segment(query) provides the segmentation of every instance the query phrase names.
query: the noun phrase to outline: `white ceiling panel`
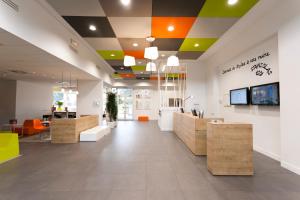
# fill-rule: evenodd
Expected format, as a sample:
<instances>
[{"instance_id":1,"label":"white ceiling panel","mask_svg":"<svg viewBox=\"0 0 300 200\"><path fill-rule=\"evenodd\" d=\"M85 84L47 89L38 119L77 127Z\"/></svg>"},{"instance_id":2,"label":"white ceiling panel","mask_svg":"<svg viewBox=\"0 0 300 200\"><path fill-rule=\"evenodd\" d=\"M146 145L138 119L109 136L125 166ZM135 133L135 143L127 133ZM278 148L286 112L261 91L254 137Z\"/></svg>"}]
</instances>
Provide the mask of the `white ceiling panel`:
<instances>
[{"instance_id":1,"label":"white ceiling panel","mask_svg":"<svg viewBox=\"0 0 300 200\"><path fill-rule=\"evenodd\" d=\"M108 18L117 37L118 38L145 38L149 36L151 36L151 17L110 17Z\"/></svg>"}]
</instances>

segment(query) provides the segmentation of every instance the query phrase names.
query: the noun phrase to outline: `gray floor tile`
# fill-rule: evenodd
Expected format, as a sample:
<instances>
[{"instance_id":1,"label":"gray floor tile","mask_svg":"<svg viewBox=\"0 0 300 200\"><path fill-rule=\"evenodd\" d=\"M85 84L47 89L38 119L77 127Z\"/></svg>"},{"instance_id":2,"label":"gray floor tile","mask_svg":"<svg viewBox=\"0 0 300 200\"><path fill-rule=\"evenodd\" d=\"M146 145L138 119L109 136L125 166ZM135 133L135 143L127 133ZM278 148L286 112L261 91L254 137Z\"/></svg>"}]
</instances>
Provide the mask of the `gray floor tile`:
<instances>
[{"instance_id":1,"label":"gray floor tile","mask_svg":"<svg viewBox=\"0 0 300 200\"><path fill-rule=\"evenodd\" d=\"M250 199L265 200L300 200L300 176L293 173L281 167L280 163L256 152L254 154L254 160L255 176L212 176L208 170L205 156L194 156L190 150L171 132L160 132L156 122L151 121L147 123L131 122L119 122L117 128L98 142L94 143L62 144L38 143L20 143L22 157L0 165L0 200L51 200L69 199L76 200L105 200L109 199L136 200L151 199L178 200L246 200Z\"/></svg>"}]
</instances>

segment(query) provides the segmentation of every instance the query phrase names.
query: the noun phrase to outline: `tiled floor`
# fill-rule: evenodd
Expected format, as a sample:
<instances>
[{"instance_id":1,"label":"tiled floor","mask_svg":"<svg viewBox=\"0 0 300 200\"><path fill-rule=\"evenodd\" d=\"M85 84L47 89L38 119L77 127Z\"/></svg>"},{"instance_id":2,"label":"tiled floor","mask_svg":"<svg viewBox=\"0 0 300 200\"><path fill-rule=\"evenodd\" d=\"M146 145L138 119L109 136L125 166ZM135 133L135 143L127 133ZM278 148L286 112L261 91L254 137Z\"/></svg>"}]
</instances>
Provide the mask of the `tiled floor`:
<instances>
[{"instance_id":1,"label":"tiled floor","mask_svg":"<svg viewBox=\"0 0 300 200\"><path fill-rule=\"evenodd\" d=\"M0 166L0 200L46 200L50 199L57 200L142 200L247 200L300 200L300 177L280 167L279 163L258 153L254 153L255 165L255 177L214 177L206 170L206 157L195 157L176 136L171 133L160 132L156 122L143 123L135 122L119 122L118 126L111 135L107 136L97 143L85 143L65 145L55 145L47 143L22 143L21 148L23 156Z\"/></svg>"}]
</instances>

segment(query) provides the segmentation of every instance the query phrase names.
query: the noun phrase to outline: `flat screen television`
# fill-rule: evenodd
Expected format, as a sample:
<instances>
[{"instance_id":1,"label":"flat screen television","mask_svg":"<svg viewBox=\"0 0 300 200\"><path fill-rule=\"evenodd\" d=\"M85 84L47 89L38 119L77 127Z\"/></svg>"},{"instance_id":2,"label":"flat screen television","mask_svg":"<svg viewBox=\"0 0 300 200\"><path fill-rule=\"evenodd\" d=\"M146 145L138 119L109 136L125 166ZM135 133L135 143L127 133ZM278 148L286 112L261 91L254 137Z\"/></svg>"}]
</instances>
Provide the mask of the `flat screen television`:
<instances>
[{"instance_id":1,"label":"flat screen television","mask_svg":"<svg viewBox=\"0 0 300 200\"><path fill-rule=\"evenodd\" d=\"M277 82L275 83L265 84L263 85L253 86L250 88L251 94L251 103L252 105L256 105L279 106L280 104L279 85L279 83Z\"/></svg>"},{"instance_id":2,"label":"flat screen television","mask_svg":"<svg viewBox=\"0 0 300 200\"><path fill-rule=\"evenodd\" d=\"M249 103L249 88L242 88L238 89L230 90L230 105L249 105L250 101Z\"/></svg>"}]
</instances>

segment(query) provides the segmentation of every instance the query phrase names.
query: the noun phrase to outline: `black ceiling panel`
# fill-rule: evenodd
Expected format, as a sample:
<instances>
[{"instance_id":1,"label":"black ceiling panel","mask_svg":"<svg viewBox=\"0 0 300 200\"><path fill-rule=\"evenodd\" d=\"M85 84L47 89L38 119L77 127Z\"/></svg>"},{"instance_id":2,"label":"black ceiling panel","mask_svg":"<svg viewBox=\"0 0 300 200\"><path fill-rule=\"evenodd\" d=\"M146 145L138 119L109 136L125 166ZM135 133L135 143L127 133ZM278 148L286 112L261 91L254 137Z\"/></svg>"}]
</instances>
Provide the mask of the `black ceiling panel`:
<instances>
[{"instance_id":1,"label":"black ceiling panel","mask_svg":"<svg viewBox=\"0 0 300 200\"><path fill-rule=\"evenodd\" d=\"M205 0L153 0L153 17L197 17L205 2Z\"/></svg>"},{"instance_id":2,"label":"black ceiling panel","mask_svg":"<svg viewBox=\"0 0 300 200\"><path fill-rule=\"evenodd\" d=\"M155 46L157 46L160 51L178 51L182 44L184 40L185 39L169 38L171 39L167 38L166 39L164 38L159 38L155 40L153 44Z\"/></svg>"},{"instance_id":3,"label":"black ceiling panel","mask_svg":"<svg viewBox=\"0 0 300 200\"><path fill-rule=\"evenodd\" d=\"M105 17L94 17L76 16L64 16L63 18L83 37L109 37L111 38L116 37L114 32L107 18ZM97 30L92 32L89 28L90 24L96 26Z\"/></svg>"}]
</instances>

